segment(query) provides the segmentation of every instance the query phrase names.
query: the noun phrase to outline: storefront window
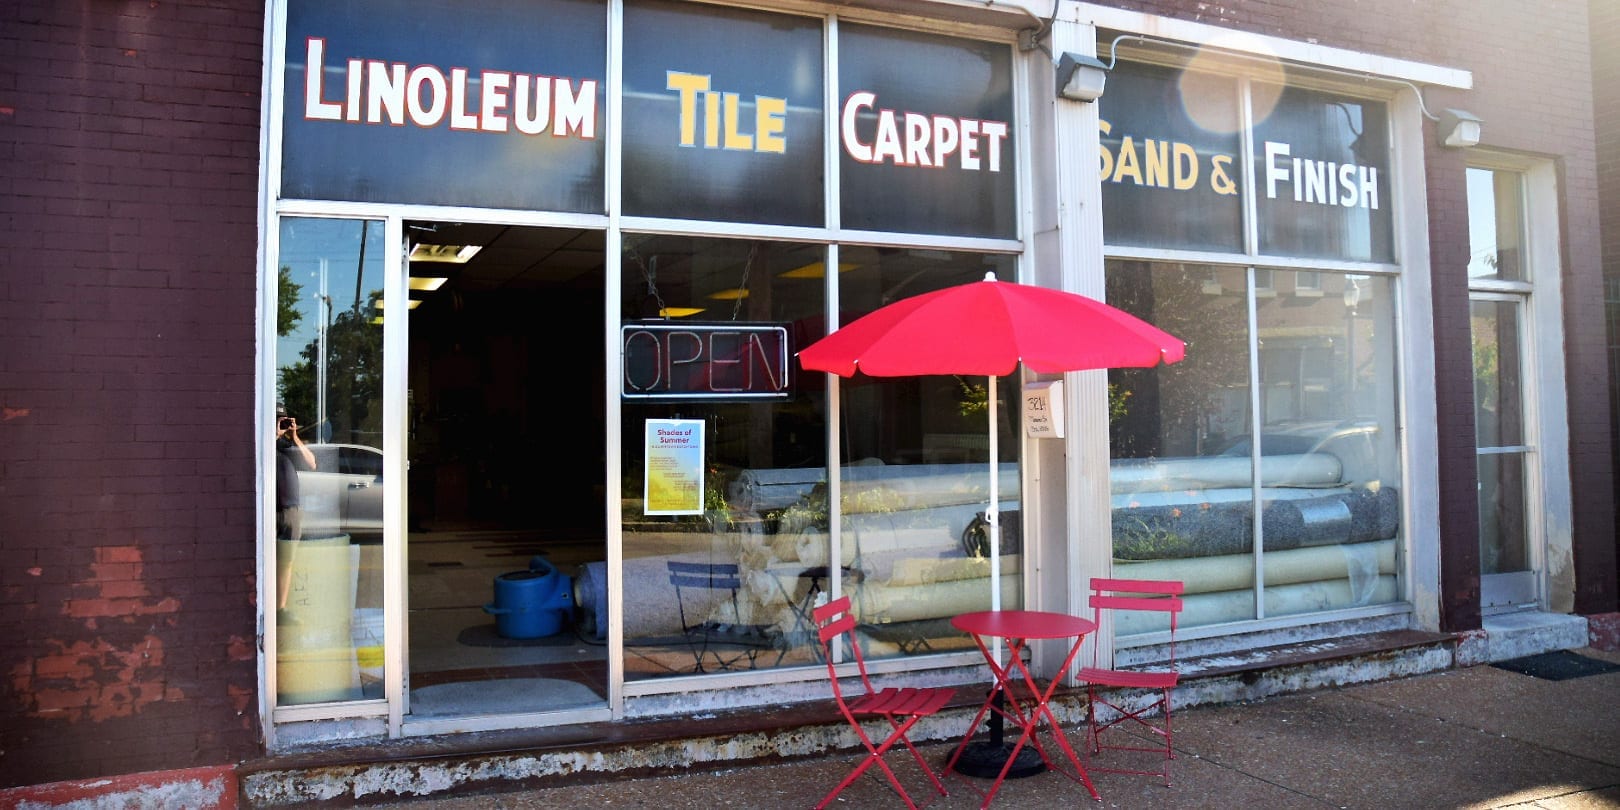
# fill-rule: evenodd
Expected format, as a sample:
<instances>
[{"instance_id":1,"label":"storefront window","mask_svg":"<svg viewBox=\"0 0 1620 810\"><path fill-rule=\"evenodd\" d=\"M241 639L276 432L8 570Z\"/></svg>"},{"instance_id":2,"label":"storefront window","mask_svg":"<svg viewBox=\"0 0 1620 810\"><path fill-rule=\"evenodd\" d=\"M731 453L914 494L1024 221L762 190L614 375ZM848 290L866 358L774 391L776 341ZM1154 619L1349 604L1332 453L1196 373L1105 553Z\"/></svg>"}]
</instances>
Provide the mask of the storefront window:
<instances>
[{"instance_id":1,"label":"storefront window","mask_svg":"<svg viewBox=\"0 0 1620 810\"><path fill-rule=\"evenodd\" d=\"M1106 203L1101 211L1109 244L1160 247L1172 245L1192 249L1238 252L1243 248L1242 199L1238 192L1242 173L1238 82L1232 77L1186 72L1159 66L1125 63L1109 74L1107 92L1098 101L1101 148L1101 175ZM1174 217L1164 214L1173 207Z\"/></svg>"},{"instance_id":2,"label":"storefront window","mask_svg":"<svg viewBox=\"0 0 1620 810\"><path fill-rule=\"evenodd\" d=\"M839 28L840 166L842 226L849 229L1010 238L1017 236L1015 129L1013 125L1012 64L1010 46L846 23Z\"/></svg>"},{"instance_id":3,"label":"storefront window","mask_svg":"<svg viewBox=\"0 0 1620 810\"><path fill-rule=\"evenodd\" d=\"M1394 261L1392 195L1387 111L1383 103L1292 86L1275 87L1256 82L1251 93L1258 98L1277 97L1276 104L1263 116L1255 112L1252 161L1256 169L1255 201L1260 254L1380 262Z\"/></svg>"},{"instance_id":4,"label":"storefront window","mask_svg":"<svg viewBox=\"0 0 1620 810\"><path fill-rule=\"evenodd\" d=\"M607 5L597 0L391 0L387 3L333 3L322 0L290 0L287 11L280 191L281 198L450 205L595 213L605 211L603 168L606 162L606 69Z\"/></svg>"},{"instance_id":5,"label":"storefront window","mask_svg":"<svg viewBox=\"0 0 1620 810\"><path fill-rule=\"evenodd\" d=\"M810 626L809 607L830 586L826 565L824 485L826 476L824 380L796 378L790 352L824 333L824 246L757 241L626 235L622 260L622 316L626 325L626 397L622 411L625 671L628 680L726 670L746 670L814 663L818 644ZM607 635L605 571L586 571L583 604L599 638ZM774 337L786 334L788 343L779 347Z\"/></svg>"},{"instance_id":6,"label":"storefront window","mask_svg":"<svg viewBox=\"0 0 1620 810\"><path fill-rule=\"evenodd\" d=\"M281 706L380 696L384 654L382 626L382 329L380 323L384 245L381 221L290 218L281 219L276 318L275 368L276 412L266 429L275 439L277 698Z\"/></svg>"},{"instance_id":7,"label":"storefront window","mask_svg":"<svg viewBox=\"0 0 1620 810\"><path fill-rule=\"evenodd\" d=\"M925 653L964 646L968 639L948 626L951 615L991 608L990 562L983 516L989 497L987 379L973 376L870 377L861 374L842 381L842 544L838 551L863 631L872 640L869 655ZM988 270L1003 279L1014 279L1013 257L913 249L847 248L840 256L841 318L847 322L893 301L983 278ZM1022 606L1018 453L1022 428L1018 419L1016 377L998 380L998 488L1002 539L1000 565L1002 607Z\"/></svg>"},{"instance_id":8,"label":"storefront window","mask_svg":"<svg viewBox=\"0 0 1620 810\"><path fill-rule=\"evenodd\" d=\"M625 4L625 41L623 199L627 215L813 226L825 223L824 188L823 39L822 20L698 4L640 0Z\"/></svg>"},{"instance_id":9,"label":"storefront window","mask_svg":"<svg viewBox=\"0 0 1620 810\"><path fill-rule=\"evenodd\" d=\"M1399 470L1395 434L1395 355L1389 279L1381 277L1271 270L1251 284L1247 269L1112 261L1108 267L1108 301L1187 340L1187 357L1182 363L1151 369L1123 369L1110 371L1111 472L1115 573L1124 576L1183 580L1189 592L1183 623L1192 626L1393 602L1398 598ZM1254 301L1258 332L1251 338L1247 325L1249 301ZM1259 583L1256 579L1255 536L1264 537ZM1125 635L1158 627L1120 627ZM1252 380L1250 357L1257 359L1258 380ZM1258 442L1250 426L1257 420L1261 428Z\"/></svg>"}]
</instances>

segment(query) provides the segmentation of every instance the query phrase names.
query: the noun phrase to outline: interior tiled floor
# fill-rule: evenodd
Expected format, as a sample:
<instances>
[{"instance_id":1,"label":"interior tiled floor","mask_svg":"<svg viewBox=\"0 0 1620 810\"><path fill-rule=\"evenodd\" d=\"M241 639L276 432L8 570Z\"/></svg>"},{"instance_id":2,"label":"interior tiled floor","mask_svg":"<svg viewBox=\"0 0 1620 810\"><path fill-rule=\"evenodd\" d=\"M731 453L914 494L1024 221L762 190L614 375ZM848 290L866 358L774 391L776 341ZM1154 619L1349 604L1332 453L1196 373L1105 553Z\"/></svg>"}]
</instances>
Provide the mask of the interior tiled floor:
<instances>
[{"instance_id":1,"label":"interior tiled floor","mask_svg":"<svg viewBox=\"0 0 1620 810\"><path fill-rule=\"evenodd\" d=\"M536 556L574 582L580 574L579 566L605 558L604 542L599 539L546 538L541 532L460 530L411 533L409 560L409 637L413 716L431 704L432 713L448 716L510 713L586 707L604 700L607 689L607 643L572 619L563 619L556 633L538 638L508 638L501 636L498 619L484 608L496 599L496 579L504 574L528 570ZM701 640L676 635L632 638L625 647L625 678L632 681L677 674L819 664L805 598L813 579L798 581L790 598L802 615L802 626L785 639L778 637L750 649L727 640L724 631L711 635L711 647L704 651ZM953 631L931 627L932 642L919 645L915 638L888 639L878 628L865 631L874 644L918 653L966 646L966 637L940 639Z\"/></svg>"},{"instance_id":2,"label":"interior tiled floor","mask_svg":"<svg viewBox=\"0 0 1620 810\"><path fill-rule=\"evenodd\" d=\"M500 632L498 618L484 608L495 603L497 577L529 569L533 558L541 557L562 575L573 578L580 563L604 557L602 541L548 540L536 531L466 531L412 532L409 558L410 606L409 630L412 694L438 686L438 693L454 695L454 705L439 705L437 713L467 715L566 708L546 699L545 692L566 692L573 701L587 703L605 699L607 673L606 646L576 632L573 620L561 616L557 633L538 638L506 638ZM582 685L590 690L544 688L546 683L558 681ZM447 689L454 684L480 685L476 688Z\"/></svg>"}]
</instances>

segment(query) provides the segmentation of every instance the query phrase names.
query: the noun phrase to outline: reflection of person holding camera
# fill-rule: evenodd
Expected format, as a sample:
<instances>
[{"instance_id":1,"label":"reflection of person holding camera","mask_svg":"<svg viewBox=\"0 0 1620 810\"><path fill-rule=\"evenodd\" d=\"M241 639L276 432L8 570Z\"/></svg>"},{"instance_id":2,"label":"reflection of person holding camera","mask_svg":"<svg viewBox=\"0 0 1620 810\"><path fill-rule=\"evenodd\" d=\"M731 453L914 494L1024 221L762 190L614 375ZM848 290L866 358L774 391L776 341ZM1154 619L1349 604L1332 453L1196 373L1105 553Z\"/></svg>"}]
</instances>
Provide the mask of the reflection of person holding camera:
<instances>
[{"instance_id":1,"label":"reflection of person holding camera","mask_svg":"<svg viewBox=\"0 0 1620 810\"><path fill-rule=\"evenodd\" d=\"M315 457L299 436L296 420L288 415L282 405L276 407L276 442L277 458L276 481L277 523L277 539L297 541L301 539L302 514L297 473L299 469L313 470L317 467Z\"/></svg>"}]
</instances>

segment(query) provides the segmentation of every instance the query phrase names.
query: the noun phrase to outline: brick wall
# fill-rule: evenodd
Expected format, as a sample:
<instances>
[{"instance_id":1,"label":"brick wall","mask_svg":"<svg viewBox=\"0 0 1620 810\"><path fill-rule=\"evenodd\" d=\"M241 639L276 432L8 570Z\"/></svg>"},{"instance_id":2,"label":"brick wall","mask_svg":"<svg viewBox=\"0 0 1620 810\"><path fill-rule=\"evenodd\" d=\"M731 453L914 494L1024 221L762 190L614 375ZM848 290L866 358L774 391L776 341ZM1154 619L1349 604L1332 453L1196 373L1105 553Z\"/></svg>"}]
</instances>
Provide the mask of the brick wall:
<instances>
[{"instance_id":1,"label":"brick wall","mask_svg":"<svg viewBox=\"0 0 1620 810\"><path fill-rule=\"evenodd\" d=\"M263 4L244 0L203 3L8 1L0 4L0 263L0 648L0 786L230 762L256 750L254 384L256 211Z\"/></svg>"}]
</instances>

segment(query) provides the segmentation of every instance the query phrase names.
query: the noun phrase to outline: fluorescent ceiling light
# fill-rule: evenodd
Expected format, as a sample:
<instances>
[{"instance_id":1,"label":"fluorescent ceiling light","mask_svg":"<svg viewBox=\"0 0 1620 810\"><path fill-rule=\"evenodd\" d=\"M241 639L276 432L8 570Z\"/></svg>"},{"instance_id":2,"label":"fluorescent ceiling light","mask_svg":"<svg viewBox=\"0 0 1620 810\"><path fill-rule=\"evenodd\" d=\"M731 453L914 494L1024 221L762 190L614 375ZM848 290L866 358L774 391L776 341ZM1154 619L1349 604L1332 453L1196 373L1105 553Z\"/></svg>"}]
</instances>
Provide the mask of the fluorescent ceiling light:
<instances>
[{"instance_id":1,"label":"fluorescent ceiling light","mask_svg":"<svg viewBox=\"0 0 1620 810\"><path fill-rule=\"evenodd\" d=\"M473 245L462 246L456 245L440 245L418 244L413 247L410 257L411 261L422 262L463 263L467 262L481 250L481 246Z\"/></svg>"},{"instance_id":2,"label":"fluorescent ceiling light","mask_svg":"<svg viewBox=\"0 0 1620 810\"><path fill-rule=\"evenodd\" d=\"M702 308L678 307L665 307L659 311L660 317L671 318L680 318L698 314L705 310Z\"/></svg>"},{"instance_id":3,"label":"fluorescent ceiling light","mask_svg":"<svg viewBox=\"0 0 1620 810\"><path fill-rule=\"evenodd\" d=\"M779 274L780 278L804 279L825 278L825 262L817 261ZM838 268L839 272L843 273L855 268L858 265L851 263L839 263Z\"/></svg>"},{"instance_id":4,"label":"fluorescent ceiling light","mask_svg":"<svg viewBox=\"0 0 1620 810\"><path fill-rule=\"evenodd\" d=\"M416 277L414 276L409 278L409 289L419 291L435 291L441 287L448 279L445 277Z\"/></svg>"},{"instance_id":5,"label":"fluorescent ceiling light","mask_svg":"<svg viewBox=\"0 0 1620 810\"><path fill-rule=\"evenodd\" d=\"M381 325L385 322L383 316L379 315L372 318L370 323L374 325Z\"/></svg>"},{"instance_id":6,"label":"fluorescent ceiling light","mask_svg":"<svg viewBox=\"0 0 1620 810\"><path fill-rule=\"evenodd\" d=\"M749 291L745 289L725 289L710 294L706 297L711 300L724 301L732 301L741 299L745 299L749 297Z\"/></svg>"},{"instance_id":7,"label":"fluorescent ceiling light","mask_svg":"<svg viewBox=\"0 0 1620 810\"><path fill-rule=\"evenodd\" d=\"M408 309L414 309L420 306L421 302L420 300L412 299L408 301ZM381 310L385 309L385 303L383 299L380 298L376 300L374 305L376 309Z\"/></svg>"}]
</instances>

